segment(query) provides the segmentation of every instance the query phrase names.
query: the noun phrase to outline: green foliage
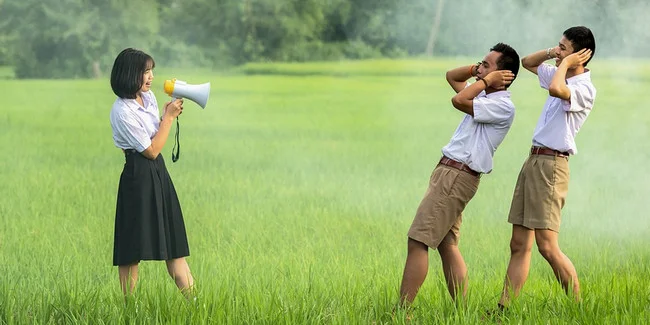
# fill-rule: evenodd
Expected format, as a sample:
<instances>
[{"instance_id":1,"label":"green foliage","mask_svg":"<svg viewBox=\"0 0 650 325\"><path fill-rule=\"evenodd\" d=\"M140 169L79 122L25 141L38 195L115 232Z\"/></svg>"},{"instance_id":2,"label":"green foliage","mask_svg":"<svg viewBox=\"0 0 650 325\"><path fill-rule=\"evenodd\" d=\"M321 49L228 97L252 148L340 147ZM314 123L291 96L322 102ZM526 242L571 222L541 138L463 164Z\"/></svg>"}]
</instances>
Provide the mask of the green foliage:
<instances>
[{"instance_id":1,"label":"green foliage","mask_svg":"<svg viewBox=\"0 0 650 325\"><path fill-rule=\"evenodd\" d=\"M5 0L0 0L0 66L5 65L10 65L13 57L11 42L12 44L12 38L16 36L13 28L9 29L9 21L7 18L6 10L3 10L3 1Z\"/></svg>"},{"instance_id":2,"label":"green foliage","mask_svg":"<svg viewBox=\"0 0 650 325\"><path fill-rule=\"evenodd\" d=\"M328 1L310 0L245 0L241 1L225 0L210 1L202 0L175 1L149 0L135 2L122 0L66 0L48 3L37 0L8 0L0 6L3 22L0 26L0 44L7 44L0 53L0 60L13 63L18 78L82 78L98 76L109 71L115 55L122 49L129 46L149 51L160 64L179 67L202 66L220 67L259 61L299 61L357 59L401 56L414 51L397 43L397 33L390 25L395 23L397 7L413 3L408 1L397 3L387 1L371 4L365 1L332 0Z\"/></svg>"},{"instance_id":3,"label":"green foliage","mask_svg":"<svg viewBox=\"0 0 650 325\"><path fill-rule=\"evenodd\" d=\"M212 60L207 57L200 47L196 45L191 45L175 40L164 38L158 38L158 42L153 47L151 54L157 62L161 62L165 65L181 68L204 67L212 65Z\"/></svg>"},{"instance_id":4,"label":"green foliage","mask_svg":"<svg viewBox=\"0 0 650 325\"><path fill-rule=\"evenodd\" d=\"M134 43L146 48L154 41L153 37L158 29L157 15L150 16L141 14L153 10L155 14L156 4L154 0L147 0L134 2L121 0L106 1L100 0L64 0L53 2L45 2L38 0L7 0L3 8L3 15L7 20L3 28L14 27L13 49L16 78L84 78L96 76L110 69L109 63L119 50ZM123 10L128 5L129 10Z\"/></svg>"},{"instance_id":5,"label":"green foliage","mask_svg":"<svg viewBox=\"0 0 650 325\"><path fill-rule=\"evenodd\" d=\"M486 3L480 1L420 0L129 0L0 0L0 65L13 64L18 78L78 78L99 77L107 74L117 53L127 47L135 47L151 53L161 66L219 68L254 62L295 62L413 56L423 55L430 42L435 56L483 55L488 48L498 42L510 43L522 54L555 44L561 31L572 25L581 24L593 27L598 45L597 56L647 56L650 48L644 12L650 10L650 4L642 0L618 1L592 0L575 0L571 10L560 9L567 4L561 0L537 1L506 0ZM433 23L438 15L439 25Z\"/></svg>"}]
</instances>

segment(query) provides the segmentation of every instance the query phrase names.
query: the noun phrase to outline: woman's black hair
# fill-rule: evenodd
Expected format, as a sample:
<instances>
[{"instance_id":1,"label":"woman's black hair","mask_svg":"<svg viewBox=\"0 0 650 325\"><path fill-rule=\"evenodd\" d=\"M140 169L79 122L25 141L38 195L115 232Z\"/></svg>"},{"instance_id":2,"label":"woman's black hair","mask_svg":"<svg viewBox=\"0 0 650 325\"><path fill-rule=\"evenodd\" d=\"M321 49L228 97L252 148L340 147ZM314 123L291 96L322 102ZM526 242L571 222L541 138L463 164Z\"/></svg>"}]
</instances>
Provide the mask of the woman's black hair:
<instances>
[{"instance_id":1,"label":"woman's black hair","mask_svg":"<svg viewBox=\"0 0 650 325\"><path fill-rule=\"evenodd\" d=\"M146 70L155 68L155 62L151 56L139 50L128 48L122 51L116 58L112 68L111 77L111 87L114 93L120 98L135 99L138 91L142 88L143 82L143 76Z\"/></svg>"}]
</instances>

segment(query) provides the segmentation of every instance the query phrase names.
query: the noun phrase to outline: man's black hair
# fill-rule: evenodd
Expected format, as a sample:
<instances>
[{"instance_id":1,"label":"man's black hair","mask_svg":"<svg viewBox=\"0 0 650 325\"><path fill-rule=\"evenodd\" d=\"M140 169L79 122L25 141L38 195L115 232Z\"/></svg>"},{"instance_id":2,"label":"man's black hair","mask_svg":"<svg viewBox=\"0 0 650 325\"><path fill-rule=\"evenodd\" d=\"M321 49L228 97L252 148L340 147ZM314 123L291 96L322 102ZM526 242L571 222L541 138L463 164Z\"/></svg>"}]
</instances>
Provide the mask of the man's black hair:
<instances>
[{"instance_id":1,"label":"man's black hair","mask_svg":"<svg viewBox=\"0 0 650 325\"><path fill-rule=\"evenodd\" d=\"M588 63L595 54L595 40L593 34L590 29L584 26L577 26L569 28L563 34L572 44L573 49L575 53L581 50L586 48L591 50L591 57L582 65L586 67Z\"/></svg>"},{"instance_id":2,"label":"man's black hair","mask_svg":"<svg viewBox=\"0 0 650 325\"><path fill-rule=\"evenodd\" d=\"M504 43L498 43L489 50L501 53L501 55L497 61L497 70L509 70L515 75L515 80L519 70L520 61L518 53L510 46ZM505 87L508 88L513 83L511 83Z\"/></svg>"}]
</instances>

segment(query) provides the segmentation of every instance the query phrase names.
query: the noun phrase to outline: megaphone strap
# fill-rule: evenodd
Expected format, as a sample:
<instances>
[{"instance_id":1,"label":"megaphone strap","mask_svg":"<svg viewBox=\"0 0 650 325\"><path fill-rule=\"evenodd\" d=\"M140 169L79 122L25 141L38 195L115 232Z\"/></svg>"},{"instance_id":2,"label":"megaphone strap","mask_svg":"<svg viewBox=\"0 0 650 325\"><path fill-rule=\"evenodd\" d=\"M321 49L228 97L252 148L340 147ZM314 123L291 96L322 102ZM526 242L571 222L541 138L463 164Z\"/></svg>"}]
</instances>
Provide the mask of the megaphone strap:
<instances>
[{"instance_id":1,"label":"megaphone strap","mask_svg":"<svg viewBox=\"0 0 650 325\"><path fill-rule=\"evenodd\" d=\"M179 131L180 130L179 121L179 117L176 118L177 125L175 135L175 142L172 151L172 162L176 162L179 158L180 152ZM176 153L173 152L176 151Z\"/></svg>"}]
</instances>

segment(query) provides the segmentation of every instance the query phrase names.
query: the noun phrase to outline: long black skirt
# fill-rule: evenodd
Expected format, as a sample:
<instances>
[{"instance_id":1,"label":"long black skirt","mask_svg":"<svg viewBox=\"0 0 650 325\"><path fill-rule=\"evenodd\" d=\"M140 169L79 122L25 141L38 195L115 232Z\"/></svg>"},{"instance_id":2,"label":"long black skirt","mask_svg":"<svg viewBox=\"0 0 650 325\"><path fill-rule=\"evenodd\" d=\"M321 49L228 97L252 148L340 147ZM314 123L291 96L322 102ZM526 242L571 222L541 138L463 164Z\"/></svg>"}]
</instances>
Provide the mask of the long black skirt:
<instances>
[{"instance_id":1,"label":"long black skirt","mask_svg":"<svg viewBox=\"0 0 650 325\"><path fill-rule=\"evenodd\" d=\"M136 263L142 260L167 260L189 256L189 248L180 204L174 186L166 168L164 160L161 153L155 160L150 160L134 150L125 150L126 161L120 179L117 200L115 224L113 265L128 265Z\"/></svg>"}]
</instances>

